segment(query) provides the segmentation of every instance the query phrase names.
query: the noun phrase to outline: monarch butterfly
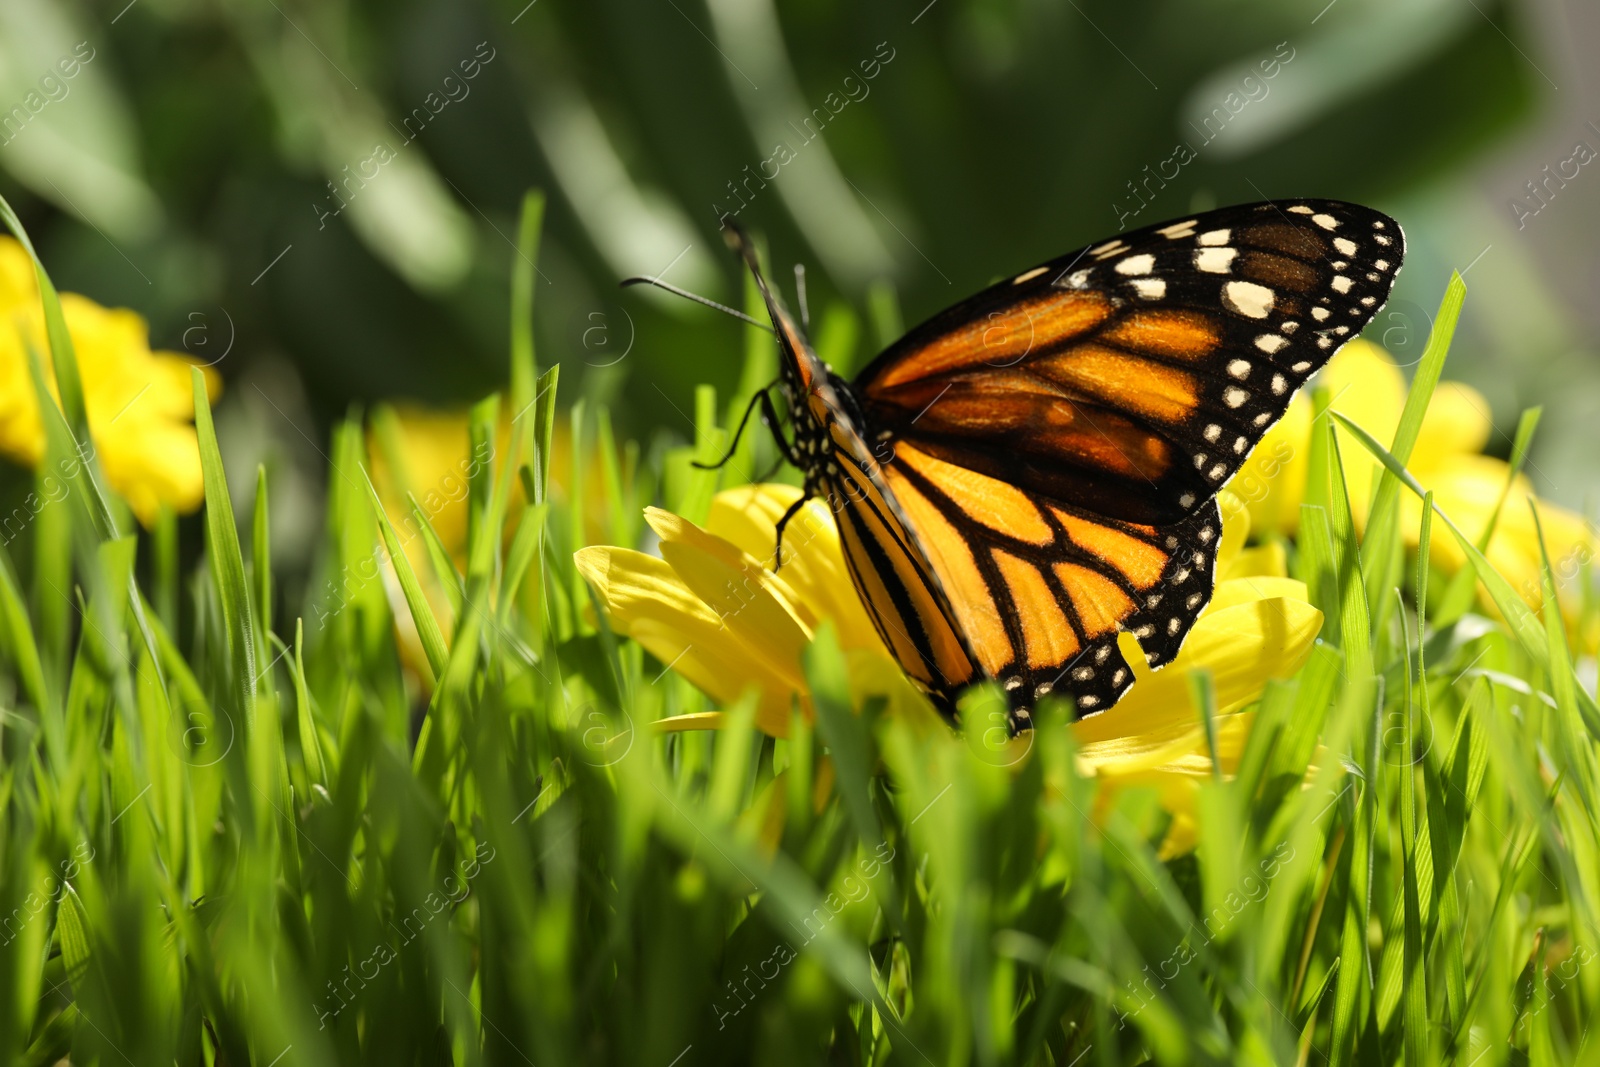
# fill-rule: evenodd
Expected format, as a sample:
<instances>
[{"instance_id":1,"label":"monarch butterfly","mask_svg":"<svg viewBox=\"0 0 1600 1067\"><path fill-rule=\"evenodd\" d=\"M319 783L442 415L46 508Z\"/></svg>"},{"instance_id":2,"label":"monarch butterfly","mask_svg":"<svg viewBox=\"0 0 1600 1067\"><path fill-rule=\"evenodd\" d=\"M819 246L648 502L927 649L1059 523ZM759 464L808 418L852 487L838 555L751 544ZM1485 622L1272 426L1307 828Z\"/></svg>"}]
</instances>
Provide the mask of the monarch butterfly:
<instances>
[{"instance_id":1,"label":"monarch butterfly","mask_svg":"<svg viewBox=\"0 0 1600 1067\"><path fill-rule=\"evenodd\" d=\"M779 522L774 566L781 566L783 526L811 496L830 501L854 584L888 649L948 717L962 688L988 677L1004 686L1013 733L1030 728L1033 703L1049 695L1070 696L1079 716L1106 710L1133 684L1116 635L1131 631L1153 669L1170 662L1211 595L1221 520L1215 496L1309 378L1376 315L1387 299L1403 257L1404 235L1395 220L1365 207L1328 200L1298 200L1224 208L1130 232L1018 273L912 328L849 383L823 365L767 284L749 241L730 221L727 233L756 278L782 352L781 386L791 415L793 441L784 439L768 392L756 396L784 455L804 476L805 497Z\"/></svg>"}]
</instances>

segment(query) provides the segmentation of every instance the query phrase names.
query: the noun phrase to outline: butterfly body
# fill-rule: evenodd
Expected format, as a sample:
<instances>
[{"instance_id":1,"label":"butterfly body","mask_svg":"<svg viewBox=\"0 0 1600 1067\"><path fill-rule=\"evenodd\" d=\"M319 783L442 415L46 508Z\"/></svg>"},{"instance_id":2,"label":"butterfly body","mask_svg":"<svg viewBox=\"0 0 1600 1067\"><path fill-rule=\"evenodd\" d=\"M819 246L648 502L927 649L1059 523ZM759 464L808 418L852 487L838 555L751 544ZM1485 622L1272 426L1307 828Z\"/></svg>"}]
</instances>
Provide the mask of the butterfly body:
<instances>
[{"instance_id":1,"label":"butterfly body","mask_svg":"<svg viewBox=\"0 0 1600 1067\"><path fill-rule=\"evenodd\" d=\"M1000 681L1011 701L1013 730L1028 728L1034 702L1049 695L1072 697L1080 715L1110 708L1133 681L1116 635L1131 632L1153 668L1169 663L1211 595L1222 522L1215 496L1309 378L1383 307L1403 254L1403 235L1394 220L1369 209L1333 201L1305 200L1229 208L1157 225L1096 244L1008 278L913 328L849 383L825 368L756 272L780 343L794 441L785 454L804 474L806 494L830 501L856 588L890 651L942 710L952 714L959 690L983 677Z\"/></svg>"}]
</instances>

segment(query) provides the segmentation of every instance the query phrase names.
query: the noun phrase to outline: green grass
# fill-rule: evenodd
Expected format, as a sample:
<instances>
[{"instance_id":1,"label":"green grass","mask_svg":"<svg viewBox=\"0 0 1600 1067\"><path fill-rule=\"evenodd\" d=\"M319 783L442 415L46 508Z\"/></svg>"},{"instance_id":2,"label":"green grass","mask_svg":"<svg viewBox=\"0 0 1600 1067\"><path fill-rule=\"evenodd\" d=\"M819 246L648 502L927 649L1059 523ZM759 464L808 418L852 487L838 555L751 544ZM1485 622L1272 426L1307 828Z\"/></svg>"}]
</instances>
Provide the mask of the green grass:
<instances>
[{"instance_id":1,"label":"green grass","mask_svg":"<svg viewBox=\"0 0 1600 1067\"><path fill-rule=\"evenodd\" d=\"M457 611L436 620L366 479L365 429L353 420L333 433L326 532L310 600L288 611L271 576L267 479L237 527L202 387L195 386L207 501L204 561L179 575L170 517L146 538L82 467L69 500L46 508L0 570L0 1056L26 1064L489 1064L952 1063L1555 1064L1600 1058L1589 1021L1600 1001L1597 715L1558 616L1532 614L1476 551L1468 553L1510 624L1465 611L1458 585L1405 561L1393 515L1399 493L1421 491L1403 468L1465 291L1453 284L1395 442L1340 436L1322 416L1294 567L1328 617L1320 643L1296 679L1269 685L1237 776L1204 783L1197 852L1163 861L1158 848L1168 819L1149 793L1125 792L1096 820L1096 783L1077 774L1061 708L1045 708L1028 758L1003 768L972 738L920 732L850 703L841 654L825 629L805 658L818 715L778 742L754 732L746 703L719 734L652 735L653 719L706 708L705 698L599 619L570 557L592 522L629 544L642 536L637 505L652 500L700 517L720 477L688 465L721 452L737 403L701 392L692 446L644 451L615 437L606 411L556 405L556 370L539 375L531 340L532 270L517 271L508 413L520 413L510 447L470 471L467 565L459 573L417 507L408 524ZM403 671L391 602L373 563L391 556L434 683L428 696ZM1354 441L1386 462L1365 540L1357 543L1341 471ZM51 335L68 411L49 420L51 463L71 455L86 426L63 330ZM549 470L553 425L570 418L575 469ZM501 400L474 409L474 442L492 442ZM531 198L520 241L531 265L540 204ZM770 811L785 813L776 853L758 843ZM1437 514L1424 536L1480 540ZM771 351L752 345L747 383L758 383ZM835 774L819 811L811 801L825 759Z\"/></svg>"}]
</instances>

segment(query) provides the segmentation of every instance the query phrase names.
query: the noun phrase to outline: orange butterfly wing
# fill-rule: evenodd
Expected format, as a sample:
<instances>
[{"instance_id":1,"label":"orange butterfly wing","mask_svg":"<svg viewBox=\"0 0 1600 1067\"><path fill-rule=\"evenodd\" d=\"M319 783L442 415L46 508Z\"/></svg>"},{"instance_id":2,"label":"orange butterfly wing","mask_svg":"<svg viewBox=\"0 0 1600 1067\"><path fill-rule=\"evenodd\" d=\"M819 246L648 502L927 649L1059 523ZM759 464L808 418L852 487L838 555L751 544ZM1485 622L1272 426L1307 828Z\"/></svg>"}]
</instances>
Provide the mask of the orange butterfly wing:
<instances>
[{"instance_id":1,"label":"orange butterfly wing","mask_svg":"<svg viewBox=\"0 0 1600 1067\"><path fill-rule=\"evenodd\" d=\"M1221 521L1214 497L1309 377L1379 312L1403 256L1403 234L1393 219L1353 204L1309 200L1229 208L1137 231L1022 273L936 316L884 352L852 386L826 370L757 275L786 356L783 381L795 416L792 458L805 472L808 493L830 498L857 590L898 661L949 712L960 689L980 676L998 679L1011 696L1014 728L1027 727L1033 702L1047 693L1071 695L1082 713L1113 705L1133 679L1115 639L1121 629L1134 634L1152 667L1171 661L1210 596Z\"/></svg>"},{"instance_id":2,"label":"orange butterfly wing","mask_svg":"<svg viewBox=\"0 0 1600 1067\"><path fill-rule=\"evenodd\" d=\"M1304 201L1230 208L1146 229L1072 254L1002 282L923 323L882 354L857 380L866 423L879 439L909 442L949 461L1111 517L1158 525L1181 521L1228 480L1306 380L1375 315L1386 300L1403 253L1401 230L1392 220L1367 208L1330 201Z\"/></svg>"}]
</instances>

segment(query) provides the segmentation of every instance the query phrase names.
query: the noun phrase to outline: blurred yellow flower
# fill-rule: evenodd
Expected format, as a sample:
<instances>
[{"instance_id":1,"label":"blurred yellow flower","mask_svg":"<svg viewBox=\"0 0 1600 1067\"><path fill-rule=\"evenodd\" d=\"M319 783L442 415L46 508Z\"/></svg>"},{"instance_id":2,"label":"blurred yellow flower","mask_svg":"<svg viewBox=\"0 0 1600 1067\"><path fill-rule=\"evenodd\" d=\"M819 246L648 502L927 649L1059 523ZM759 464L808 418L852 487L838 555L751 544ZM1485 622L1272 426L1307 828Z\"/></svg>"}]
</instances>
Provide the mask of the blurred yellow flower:
<instances>
[{"instance_id":1,"label":"blurred yellow flower","mask_svg":"<svg viewBox=\"0 0 1600 1067\"><path fill-rule=\"evenodd\" d=\"M1507 462L1481 454L1493 429L1487 400L1465 383L1440 381L1433 395L1408 467L1424 487L1433 491L1438 505L1470 538L1479 537L1506 487L1510 470ZM1296 530L1306 482L1312 423L1311 399L1303 392L1231 481L1228 488L1246 502L1257 529L1289 535ZM1392 358L1378 345L1358 339L1345 346L1321 373L1335 409L1386 445L1393 440L1405 402L1406 382ZM1490 562L1536 608L1540 603L1540 551L1533 517L1526 502L1534 490L1525 476L1520 475L1512 484L1486 555ZM1541 501L1539 511L1550 556L1560 578L1564 561L1589 559L1595 542L1580 515ZM1381 470L1380 465L1342 426L1337 431L1352 513L1358 529L1363 528ZM1456 573L1467 561L1456 541L1435 531L1430 554L1434 566L1446 573ZM1402 532L1413 551L1419 539L1421 502L1411 493L1401 493ZM1480 586L1480 599L1486 607L1491 603Z\"/></svg>"},{"instance_id":2,"label":"blurred yellow flower","mask_svg":"<svg viewBox=\"0 0 1600 1067\"><path fill-rule=\"evenodd\" d=\"M181 512L196 510L203 498L202 474L193 420L192 360L176 353L150 351L146 321L132 310L105 308L85 297L67 292L61 295L62 310L76 352L94 451L108 484L147 526L153 523L163 503ZM31 260L17 240L0 237L0 425L0 453L26 466L38 466L45 452L45 436L27 356L27 343L38 353L53 396L57 389L45 329L43 309ZM207 367L204 371L209 393L214 397L220 389L220 377Z\"/></svg>"},{"instance_id":3,"label":"blurred yellow flower","mask_svg":"<svg viewBox=\"0 0 1600 1067\"><path fill-rule=\"evenodd\" d=\"M682 674L719 704L729 705L753 688L758 696L756 724L774 737L787 733L792 699L809 715L810 703L800 654L824 619L835 625L855 696L884 695L892 712L931 718L935 713L887 652L853 589L831 514L824 503L813 499L785 530L785 561L780 574L769 570L777 520L801 494L796 487L769 484L741 487L717 495L704 529L666 511L651 508L646 518L660 538L660 557L624 548L591 546L576 553L577 567L598 592L612 626ZM1128 784L1155 787L1174 816L1168 850L1188 849L1194 841L1194 800L1199 783L1213 772L1203 726L1189 695L1187 674L1200 668L1212 673L1217 697L1218 758L1230 774L1241 754L1253 712L1245 710L1258 699L1268 679L1290 676L1303 664L1321 627L1322 614L1308 603L1304 585L1285 576L1282 551L1272 546L1243 550L1251 518L1241 503L1225 494L1223 540L1219 552L1216 593L1171 666L1151 673L1128 634L1124 651L1139 680L1116 706L1072 724L1080 745L1080 766L1108 786L1103 795ZM673 725L715 725L721 718L713 713ZM1026 736L1011 744L1025 750Z\"/></svg>"},{"instance_id":4,"label":"blurred yellow flower","mask_svg":"<svg viewBox=\"0 0 1600 1067\"><path fill-rule=\"evenodd\" d=\"M471 452L469 414L466 409L435 410L400 402L375 418L368 432L368 452L373 480L388 516L403 540L414 564L425 558L425 547L418 537L407 496L410 492L446 548L464 565L466 552L468 482L476 469ZM392 428L394 434L386 440L386 430ZM390 412L394 421L384 426Z\"/></svg>"}]
</instances>

